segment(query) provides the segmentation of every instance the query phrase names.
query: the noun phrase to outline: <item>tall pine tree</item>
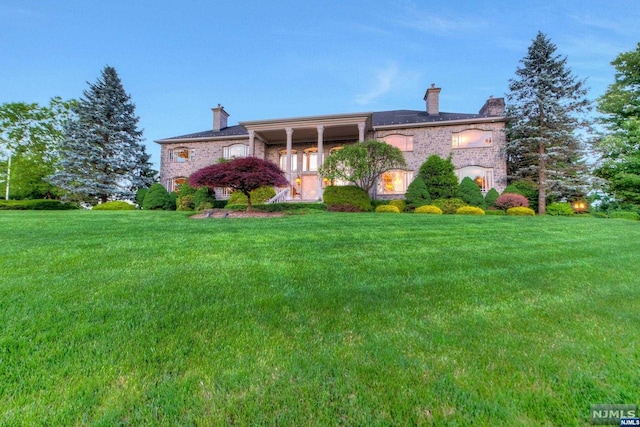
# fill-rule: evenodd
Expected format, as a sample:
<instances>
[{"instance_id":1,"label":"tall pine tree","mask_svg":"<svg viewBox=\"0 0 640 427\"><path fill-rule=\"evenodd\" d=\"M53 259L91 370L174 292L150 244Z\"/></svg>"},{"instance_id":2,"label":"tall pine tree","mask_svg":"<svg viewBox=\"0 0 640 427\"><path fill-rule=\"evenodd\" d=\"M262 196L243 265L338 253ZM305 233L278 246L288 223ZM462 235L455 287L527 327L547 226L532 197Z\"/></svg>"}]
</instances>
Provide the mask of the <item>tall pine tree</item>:
<instances>
[{"instance_id":1,"label":"tall pine tree","mask_svg":"<svg viewBox=\"0 0 640 427\"><path fill-rule=\"evenodd\" d=\"M603 163L594 173L599 176L608 180L609 191L619 202L640 205L640 42L637 47L634 51L622 53L611 63L616 68L615 82L608 87L607 91L598 101L598 110L604 114L602 121L609 132L598 144L598 148L602 155Z\"/></svg>"},{"instance_id":2,"label":"tall pine tree","mask_svg":"<svg viewBox=\"0 0 640 427\"><path fill-rule=\"evenodd\" d=\"M510 80L506 114L511 119L506 130L507 141L506 148L509 175L510 179L528 178L537 183L539 190L539 201L538 210L541 215L545 213L547 195L570 198L583 195L586 168L583 162L584 148L576 131L587 126L587 121L580 116L589 110L589 102L585 97L587 91L584 81L577 79L566 66L567 59L556 54L556 46L540 31L516 71L516 78Z\"/></svg>"},{"instance_id":3,"label":"tall pine tree","mask_svg":"<svg viewBox=\"0 0 640 427\"><path fill-rule=\"evenodd\" d=\"M138 130L138 118L135 114L135 106L126 92L116 71L113 67L106 66L96 84L90 84L74 111L76 117L65 128L65 138L59 150L60 159L56 172L49 180L64 189L70 198L90 203L105 202L110 199L133 199L138 188L148 187L153 183L155 173L152 169L142 141L142 131Z\"/></svg>"}]
</instances>

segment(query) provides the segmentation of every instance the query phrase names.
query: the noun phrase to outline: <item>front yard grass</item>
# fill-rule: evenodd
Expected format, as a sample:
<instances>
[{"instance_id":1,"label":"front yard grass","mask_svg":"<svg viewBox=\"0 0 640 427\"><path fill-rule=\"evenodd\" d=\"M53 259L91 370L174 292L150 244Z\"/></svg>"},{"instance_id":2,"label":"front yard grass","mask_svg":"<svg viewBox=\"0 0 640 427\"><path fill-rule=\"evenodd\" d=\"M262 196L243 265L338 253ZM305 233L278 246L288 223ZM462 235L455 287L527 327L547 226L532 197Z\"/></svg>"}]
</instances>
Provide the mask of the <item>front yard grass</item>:
<instances>
[{"instance_id":1,"label":"front yard grass","mask_svg":"<svg viewBox=\"0 0 640 427\"><path fill-rule=\"evenodd\" d=\"M640 223L628 221L585 218L351 214L334 213L266 218L192 220L185 213L128 211L116 212L67 211L61 212L0 212L0 425L467 425L588 425L591 403L640 403L640 262Z\"/></svg>"}]
</instances>

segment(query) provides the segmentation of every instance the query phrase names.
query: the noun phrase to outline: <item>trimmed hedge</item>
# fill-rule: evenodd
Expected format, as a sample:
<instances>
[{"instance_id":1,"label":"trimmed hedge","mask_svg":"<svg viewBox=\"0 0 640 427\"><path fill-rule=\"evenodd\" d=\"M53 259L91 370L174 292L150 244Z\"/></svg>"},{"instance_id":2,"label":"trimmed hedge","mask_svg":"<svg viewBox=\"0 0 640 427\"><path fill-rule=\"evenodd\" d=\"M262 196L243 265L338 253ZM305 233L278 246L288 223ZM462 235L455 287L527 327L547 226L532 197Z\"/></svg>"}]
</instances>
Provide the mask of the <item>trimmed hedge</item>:
<instances>
[{"instance_id":1,"label":"trimmed hedge","mask_svg":"<svg viewBox=\"0 0 640 427\"><path fill-rule=\"evenodd\" d=\"M515 216L535 216L535 212L531 209L527 207L519 206L518 207L514 207L507 209L506 214L506 215Z\"/></svg>"},{"instance_id":2,"label":"trimmed hedge","mask_svg":"<svg viewBox=\"0 0 640 427\"><path fill-rule=\"evenodd\" d=\"M553 216L573 216L574 212L572 207L570 203L564 202L555 202L557 203L552 203L546 206L546 214Z\"/></svg>"},{"instance_id":3,"label":"trimmed hedge","mask_svg":"<svg viewBox=\"0 0 640 427\"><path fill-rule=\"evenodd\" d=\"M627 211L614 211L609 213L609 218L614 219L636 220L634 221L640 220L640 216L635 212Z\"/></svg>"},{"instance_id":4,"label":"trimmed hedge","mask_svg":"<svg viewBox=\"0 0 640 427\"><path fill-rule=\"evenodd\" d=\"M104 203L93 206L92 210L136 210L136 206L132 204L125 201L110 201Z\"/></svg>"},{"instance_id":5,"label":"trimmed hedge","mask_svg":"<svg viewBox=\"0 0 640 427\"><path fill-rule=\"evenodd\" d=\"M390 204L386 205L382 205L378 206L375 210L376 213L400 213L400 211L398 207Z\"/></svg>"},{"instance_id":6,"label":"trimmed hedge","mask_svg":"<svg viewBox=\"0 0 640 427\"><path fill-rule=\"evenodd\" d=\"M435 214L442 215L443 211L438 207L433 205L424 205L417 207L414 211L414 213L421 214Z\"/></svg>"},{"instance_id":7,"label":"trimmed hedge","mask_svg":"<svg viewBox=\"0 0 640 427\"><path fill-rule=\"evenodd\" d=\"M369 196L362 188L355 186L327 186L323 193L323 200L326 204L329 211L340 212L369 212L373 210Z\"/></svg>"},{"instance_id":8,"label":"trimmed hedge","mask_svg":"<svg viewBox=\"0 0 640 427\"><path fill-rule=\"evenodd\" d=\"M35 199L33 200L18 200L0 201L0 210L68 210L79 209L78 205L74 203L67 203L59 200L41 199Z\"/></svg>"},{"instance_id":9,"label":"trimmed hedge","mask_svg":"<svg viewBox=\"0 0 640 427\"><path fill-rule=\"evenodd\" d=\"M485 211L482 209L478 207L474 206L463 206L465 207L458 208L456 212L456 214L461 215L485 215Z\"/></svg>"},{"instance_id":10,"label":"trimmed hedge","mask_svg":"<svg viewBox=\"0 0 640 427\"><path fill-rule=\"evenodd\" d=\"M273 203L271 204L260 204L252 205L252 209L255 211L266 212L292 212L308 210L311 211L327 211L327 205L323 203ZM246 210L247 204L233 204L233 205L222 206L227 209L237 211L242 210Z\"/></svg>"}]
</instances>

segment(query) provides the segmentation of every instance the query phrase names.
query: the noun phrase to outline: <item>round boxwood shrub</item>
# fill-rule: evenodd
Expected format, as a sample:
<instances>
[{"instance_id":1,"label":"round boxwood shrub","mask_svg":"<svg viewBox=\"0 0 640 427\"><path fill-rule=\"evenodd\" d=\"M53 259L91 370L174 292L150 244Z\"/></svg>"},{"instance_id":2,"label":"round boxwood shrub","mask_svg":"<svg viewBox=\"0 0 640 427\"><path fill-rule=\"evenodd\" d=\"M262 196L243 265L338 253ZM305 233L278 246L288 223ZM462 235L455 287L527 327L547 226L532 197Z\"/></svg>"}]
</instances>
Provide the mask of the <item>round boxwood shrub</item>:
<instances>
[{"instance_id":1,"label":"round boxwood shrub","mask_svg":"<svg viewBox=\"0 0 640 427\"><path fill-rule=\"evenodd\" d=\"M528 199L524 196L519 194L511 193L504 193L495 200L495 206L500 209L507 210L513 207L528 207L529 203Z\"/></svg>"},{"instance_id":2,"label":"round boxwood shrub","mask_svg":"<svg viewBox=\"0 0 640 427\"><path fill-rule=\"evenodd\" d=\"M478 207L474 206L466 206L459 208L456 210L456 214L461 215L485 215L485 211L482 209Z\"/></svg>"},{"instance_id":3,"label":"round boxwood shrub","mask_svg":"<svg viewBox=\"0 0 640 427\"><path fill-rule=\"evenodd\" d=\"M323 193L323 199L328 211L355 212L370 212L372 209L370 198L368 194L362 189L356 186L327 186Z\"/></svg>"},{"instance_id":4,"label":"round boxwood shrub","mask_svg":"<svg viewBox=\"0 0 640 427\"><path fill-rule=\"evenodd\" d=\"M175 210L175 202L177 194L172 195L165 189L163 185L159 183L154 183L149 189L143 201L143 209L148 210Z\"/></svg>"},{"instance_id":5,"label":"round boxwood shrub","mask_svg":"<svg viewBox=\"0 0 640 427\"><path fill-rule=\"evenodd\" d=\"M432 205L436 206L440 208L444 214L455 214L458 209L468 205L464 201L458 198L452 198L448 199L438 199L432 202Z\"/></svg>"},{"instance_id":6,"label":"round boxwood shrub","mask_svg":"<svg viewBox=\"0 0 640 427\"><path fill-rule=\"evenodd\" d=\"M276 195L275 189L270 186L264 186L250 192L252 204L264 203ZM246 195L237 190L233 191L228 200L227 205L235 205L240 204L247 205L248 201Z\"/></svg>"},{"instance_id":7,"label":"round boxwood shrub","mask_svg":"<svg viewBox=\"0 0 640 427\"><path fill-rule=\"evenodd\" d=\"M442 215L443 211L438 207L433 205L424 205L417 207L414 211L414 213L421 214L435 214Z\"/></svg>"},{"instance_id":8,"label":"round boxwood shrub","mask_svg":"<svg viewBox=\"0 0 640 427\"><path fill-rule=\"evenodd\" d=\"M404 212L406 208L406 204L404 200L396 199L397 200L392 200L387 204L394 206L398 208L399 212Z\"/></svg>"},{"instance_id":9,"label":"round boxwood shrub","mask_svg":"<svg viewBox=\"0 0 640 427\"><path fill-rule=\"evenodd\" d=\"M380 213L400 213L399 207L389 204L385 205L382 205L378 206L375 210L375 212Z\"/></svg>"},{"instance_id":10,"label":"round boxwood shrub","mask_svg":"<svg viewBox=\"0 0 640 427\"><path fill-rule=\"evenodd\" d=\"M93 206L92 210L134 210L136 209L135 205L129 203L125 201L111 201Z\"/></svg>"},{"instance_id":11,"label":"round boxwood shrub","mask_svg":"<svg viewBox=\"0 0 640 427\"><path fill-rule=\"evenodd\" d=\"M552 203L546 206L546 214L553 216L573 216L574 212L572 207L570 203L564 202L555 202L557 203Z\"/></svg>"},{"instance_id":12,"label":"round boxwood shrub","mask_svg":"<svg viewBox=\"0 0 640 427\"><path fill-rule=\"evenodd\" d=\"M506 210L506 215L515 216L535 216L535 212L531 209L527 207L520 206L518 207L513 207Z\"/></svg>"}]
</instances>

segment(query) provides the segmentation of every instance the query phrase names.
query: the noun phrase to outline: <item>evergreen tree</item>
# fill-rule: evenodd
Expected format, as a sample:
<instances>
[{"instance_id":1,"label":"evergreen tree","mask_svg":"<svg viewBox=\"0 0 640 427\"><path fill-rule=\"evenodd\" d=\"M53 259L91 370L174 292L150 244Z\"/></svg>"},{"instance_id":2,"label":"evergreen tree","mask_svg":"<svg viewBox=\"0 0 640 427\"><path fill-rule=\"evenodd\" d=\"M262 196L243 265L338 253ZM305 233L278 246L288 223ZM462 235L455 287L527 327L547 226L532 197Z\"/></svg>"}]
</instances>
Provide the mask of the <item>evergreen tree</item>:
<instances>
[{"instance_id":1,"label":"evergreen tree","mask_svg":"<svg viewBox=\"0 0 640 427\"><path fill-rule=\"evenodd\" d=\"M422 178L432 199L445 199L455 197L458 186L458 180L455 174L455 167L452 162L451 158L443 159L437 155L431 155L420 167L418 176Z\"/></svg>"},{"instance_id":2,"label":"evergreen tree","mask_svg":"<svg viewBox=\"0 0 640 427\"><path fill-rule=\"evenodd\" d=\"M486 208L486 203L479 186L469 177L465 177L461 182L458 187L457 193L457 197L461 199L469 205L478 207L482 208Z\"/></svg>"},{"instance_id":3,"label":"evergreen tree","mask_svg":"<svg viewBox=\"0 0 640 427\"><path fill-rule=\"evenodd\" d=\"M65 138L60 148L60 159L57 166L57 172L50 178L51 182L63 188L71 198L92 203L99 201L103 203L110 199L133 199L137 189L147 187L153 183L155 172L151 170L149 157L142 142L142 131L137 129L139 119L135 114L135 106L126 92L115 69L107 65L95 84L90 84L74 110L76 117L65 128Z\"/></svg>"},{"instance_id":4,"label":"evergreen tree","mask_svg":"<svg viewBox=\"0 0 640 427\"><path fill-rule=\"evenodd\" d=\"M587 122L579 118L580 114L589 110L589 102L585 97L587 89L584 82L577 79L566 66L567 59L556 55L556 46L543 34L539 32L521 62L522 66L516 70L516 78L510 80L506 115L511 118L506 130L507 141L506 148L509 178L528 178L537 183L539 190L538 210L541 215L545 213L547 193L560 197L571 197L584 192L585 166L582 160L584 152L581 142L576 133L578 129L587 126Z\"/></svg>"},{"instance_id":5,"label":"evergreen tree","mask_svg":"<svg viewBox=\"0 0 640 427\"><path fill-rule=\"evenodd\" d=\"M409 185L405 194L405 197L407 205L410 209L414 209L421 206L427 205L431 203L431 197L429 193L426 185L423 179L418 175Z\"/></svg>"},{"instance_id":6,"label":"evergreen tree","mask_svg":"<svg viewBox=\"0 0 640 427\"><path fill-rule=\"evenodd\" d=\"M486 193L485 198L485 204L487 208L490 208L495 207L495 202L497 198L498 198L500 194L498 192L495 188L492 188Z\"/></svg>"},{"instance_id":7,"label":"evergreen tree","mask_svg":"<svg viewBox=\"0 0 640 427\"><path fill-rule=\"evenodd\" d=\"M603 163L594 173L598 176L604 178L608 181L609 192L620 202L640 205L640 42L635 50L620 54L612 63L616 70L615 82L609 86L606 93L598 99L598 110L605 115L602 119L602 123L606 126L609 132L598 144L598 148L602 155Z\"/></svg>"}]
</instances>

